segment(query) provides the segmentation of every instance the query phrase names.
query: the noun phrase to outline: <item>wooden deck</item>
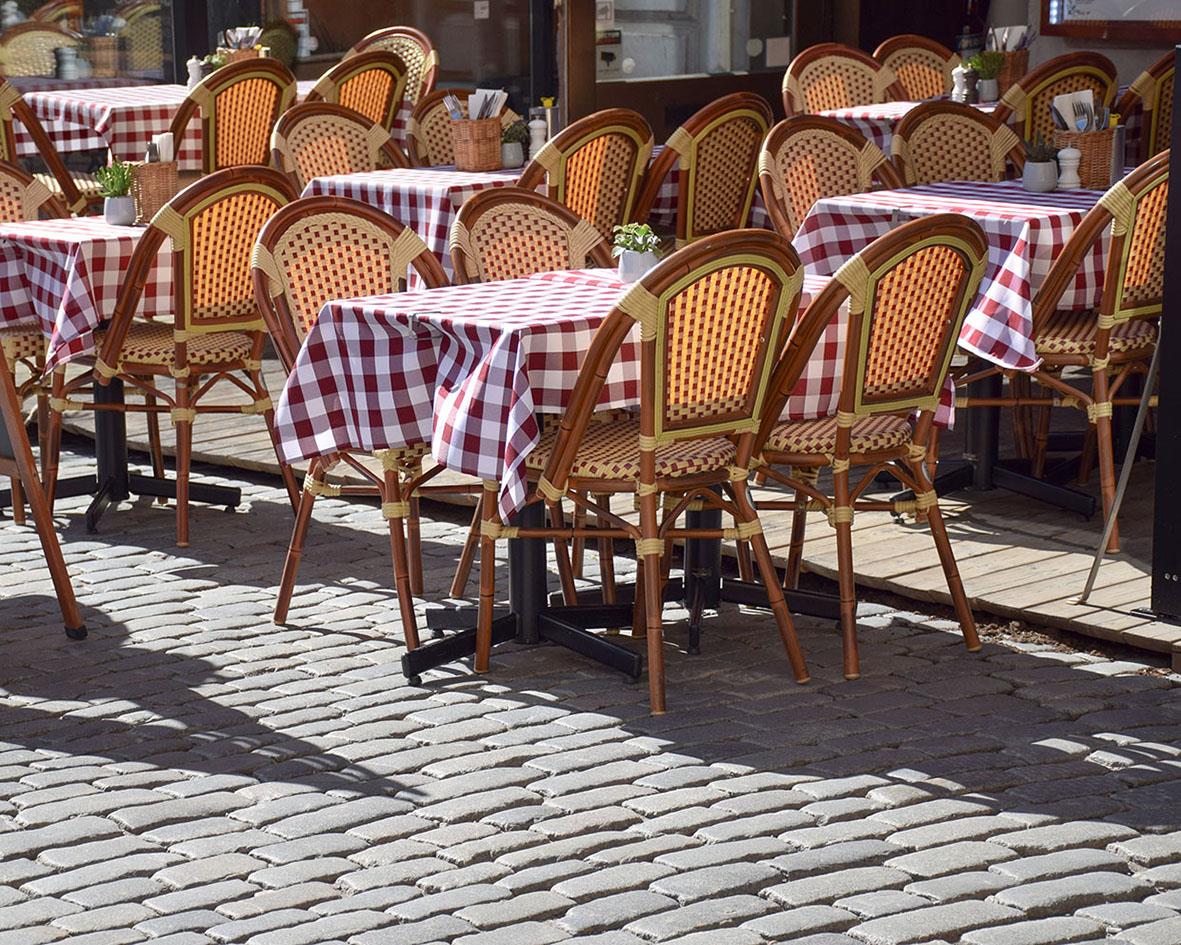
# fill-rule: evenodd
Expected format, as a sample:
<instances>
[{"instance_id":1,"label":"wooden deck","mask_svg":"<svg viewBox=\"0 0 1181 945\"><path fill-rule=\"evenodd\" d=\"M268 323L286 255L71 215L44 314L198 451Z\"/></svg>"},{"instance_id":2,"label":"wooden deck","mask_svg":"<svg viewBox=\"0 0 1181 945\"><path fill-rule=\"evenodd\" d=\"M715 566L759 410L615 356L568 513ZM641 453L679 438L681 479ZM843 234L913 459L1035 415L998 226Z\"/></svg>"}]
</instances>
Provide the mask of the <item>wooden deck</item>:
<instances>
[{"instance_id":1,"label":"wooden deck","mask_svg":"<svg viewBox=\"0 0 1181 945\"><path fill-rule=\"evenodd\" d=\"M1148 606L1150 592L1152 492L1153 464L1141 463L1136 469L1121 519L1122 553L1105 561L1089 604L1081 606L1075 602L1084 584L1101 526L1098 516L1089 521L1058 509L999 490L982 493L958 493L942 503L964 584L977 612L1027 621L1168 654L1181 667L1181 627L1145 618L1136 609ZM854 557L858 583L914 599L949 603L933 542L924 526L896 523L887 513L859 513L855 522ZM194 458L199 462L276 474L276 458L259 417L224 415L201 417L195 425ZM836 540L822 514L810 516L804 567L825 577L836 578ZM789 525L787 513L772 513L765 522L770 545L781 561L786 552ZM147 448L143 418L129 417L128 441L135 450ZM67 430L87 435L92 427L89 414L67 415ZM281 374L275 369L267 372L272 392L282 389ZM171 430L164 423L165 444L170 444ZM954 436L948 436L947 449L955 450Z\"/></svg>"}]
</instances>

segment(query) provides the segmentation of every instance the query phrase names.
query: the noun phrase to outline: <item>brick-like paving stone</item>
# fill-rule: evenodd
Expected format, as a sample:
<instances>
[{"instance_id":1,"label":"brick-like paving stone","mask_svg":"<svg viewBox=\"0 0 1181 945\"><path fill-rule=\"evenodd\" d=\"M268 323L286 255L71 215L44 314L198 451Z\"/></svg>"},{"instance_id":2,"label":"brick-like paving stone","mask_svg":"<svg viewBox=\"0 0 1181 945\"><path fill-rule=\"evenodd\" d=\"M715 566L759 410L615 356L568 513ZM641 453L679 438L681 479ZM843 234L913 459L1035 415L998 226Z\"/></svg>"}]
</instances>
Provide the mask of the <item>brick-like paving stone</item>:
<instances>
[{"instance_id":1,"label":"brick-like paving stone","mask_svg":"<svg viewBox=\"0 0 1181 945\"><path fill-rule=\"evenodd\" d=\"M796 619L814 680L803 688L792 684L770 617L726 608L708 622L702 657L683 654L685 611L667 608L669 714L651 718L644 690L557 648L498 648L489 676L447 666L413 687L401 676L402 633L389 580L388 541L379 512L365 504L319 501L287 627L269 621L292 516L274 484L242 479L243 503L236 515L194 504L192 548L175 548L172 510L139 500L108 514L99 536L85 534L79 498L57 503L62 542L91 634L85 642L66 641L33 531L0 519L0 626L8 627L0 686L0 945L239 945L761 945L780 941L809 945L1050 945L1107 941L1124 945L1179 945L1181 933L1181 678L1128 658L1106 659L1039 644L995 640L971 657L944 620L868 606L862 631L863 679L843 681L839 639L823 621ZM465 526L459 512L433 509L423 522L426 600L444 598ZM91 468L93 460L67 450L63 476Z\"/></svg>"}]
</instances>

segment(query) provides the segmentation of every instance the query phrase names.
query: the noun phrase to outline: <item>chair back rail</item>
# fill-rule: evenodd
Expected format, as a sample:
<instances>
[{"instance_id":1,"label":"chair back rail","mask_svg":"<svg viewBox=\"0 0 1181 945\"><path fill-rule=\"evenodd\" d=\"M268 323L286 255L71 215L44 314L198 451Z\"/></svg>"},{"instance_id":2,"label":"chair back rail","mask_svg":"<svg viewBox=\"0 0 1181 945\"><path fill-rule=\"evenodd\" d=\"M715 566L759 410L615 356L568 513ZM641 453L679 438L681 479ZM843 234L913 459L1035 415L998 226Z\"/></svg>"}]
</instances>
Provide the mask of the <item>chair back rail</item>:
<instances>
[{"instance_id":1,"label":"chair back rail","mask_svg":"<svg viewBox=\"0 0 1181 945\"><path fill-rule=\"evenodd\" d=\"M1081 51L1058 56L1034 68L1009 88L994 111L993 116L1002 123L1012 124L1017 134L1025 140L1031 140L1040 135L1048 141L1053 137L1054 126L1050 105L1056 95L1089 89L1094 93L1095 105L1112 106L1117 89L1117 75L1115 65L1105 56L1097 52Z\"/></svg>"},{"instance_id":2,"label":"chair back rail","mask_svg":"<svg viewBox=\"0 0 1181 945\"><path fill-rule=\"evenodd\" d=\"M1138 152L1133 158L1134 163L1140 163L1170 147L1175 74L1175 52L1171 50L1133 81L1114 109L1126 126L1130 117L1138 114L1142 123Z\"/></svg>"},{"instance_id":3,"label":"chair back rail","mask_svg":"<svg viewBox=\"0 0 1181 945\"><path fill-rule=\"evenodd\" d=\"M875 181L888 189L902 187L902 179L881 149L853 129L833 119L817 116L795 116L777 124L768 134L759 157L759 183L764 202L775 230L787 238L792 238L816 201L825 197L866 192L873 188Z\"/></svg>"},{"instance_id":4,"label":"chair back rail","mask_svg":"<svg viewBox=\"0 0 1181 945\"><path fill-rule=\"evenodd\" d=\"M675 166L679 168L676 222L676 237L678 247L710 234L744 227L748 220L756 186L759 150L772 122L772 110L763 98L753 93L735 93L723 97L700 110L675 131L647 171L634 214L636 219L647 220L663 181Z\"/></svg>"},{"instance_id":5,"label":"chair back rail","mask_svg":"<svg viewBox=\"0 0 1181 945\"><path fill-rule=\"evenodd\" d=\"M324 73L307 96L305 102L325 101L342 105L366 117L372 122L390 131L404 99L407 82L407 67L398 56L391 52L376 48L344 59Z\"/></svg>"},{"instance_id":6,"label":"chair back rail","mask_svg":"<svg viewBox=\"0 0 1181 945\"><path fill-rule=\"evenodd\" d=\"M822 43L807 48L793 58L784 75L782 90L785 113L789 116L896 100L905 100L907 94L890 70L861 50L838 43Z\"/></svg>"},{"instance_id":7,"label":"chair back rail","mask_svg":"<svg viewBox=\"0 0 1181 945\"><path fill-rule=\"evenodd\" d=\"M351 49L346 58L374 49L382 50L393 53L401 59L405 67L406 80L405 97L411 106L415 105L434 89L439 65L439 56L431 39L424 33L414 28L403 26L395 26L376 30L363 38Z\"/></svg>"},{"instance_id":8,"label":"chair back rail","mask_svg":"<svg viewBox=\"0 0 1181 945\"><path fill-rule=\"evenodd\" d=\"M873 53L873 58L892 71L905 91L907 99L919 101L949 94L953 86L952 71L963 63L959 56L935 40L916 34L901 34L889 38L882 42Z\"/></svg>"},{"instance_id":9,"label":"chair back rail","mask_svg":"<svg viewBox=\"0 0 1181 945\"><path fill-rule=\"evenodd\" d=\"M933 101L919 104L900 120L891 139L892 158L906 186L952 180L996 182L1012 176L1011 169L1020 172L1025 162L1024 144L1012 129L970 105L949 101Z\"/></svg>"},{"instance_id":10,"label":"chair back rail","mask_svg":"<svg viewBox=\"0 0 1181 945\"><path fill-rule=\"evenodd\" d=\"M394 144L385 128L344 106L322 101L298 104L283 114L276 123L271 136L271 164L277 169L289 175L294 185L300 191L315 177L373 171L383 167L408 167L408 162L402 151Z\"/></svg>"},{"instance_id":11,"label":"chair back rail","mask_svg":"<svg viewBox=\"0 0 1181 945\"><path fill-rule=\"evenodd\" d=\"M71 212L80 212L86 208L88 201L79 190L56 147L34 112L18 90L6 80L0 79L0 159L14 165L20 163L14 129L14 122L19 122L33 142L39 155L61 191L62 201Z\"/></svg>"}]
</instances>

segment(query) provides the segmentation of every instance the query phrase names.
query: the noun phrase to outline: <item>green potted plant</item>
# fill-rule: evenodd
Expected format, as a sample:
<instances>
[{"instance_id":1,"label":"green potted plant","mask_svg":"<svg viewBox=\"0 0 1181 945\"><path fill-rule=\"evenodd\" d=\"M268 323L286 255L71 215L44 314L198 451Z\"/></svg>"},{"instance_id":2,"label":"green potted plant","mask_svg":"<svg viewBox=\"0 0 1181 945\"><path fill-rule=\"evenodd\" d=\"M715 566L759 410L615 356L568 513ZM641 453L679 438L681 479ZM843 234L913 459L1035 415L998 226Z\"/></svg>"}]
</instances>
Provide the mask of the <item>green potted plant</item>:
<instances>
[{"instance_id":1,"label":"green potted plant","mask_svg":"<svg viewBox=\"0 0 1181 945\"><path fill-rule=\"evenodd\" d=\"M524 121L518 120L509 125L502 131L501 144L501 162L503 168L518 168L524 166L525 148L530 138L528 127Z\"/></svg>"},{"instance_id":2,"label":"green potted plant","mask_svg":"<svg viewBox=\"0 0 1181 945\"><path fill-rule=\"evenodd\" d=\"M104 219L108 224L120 226L129 226L134 224L136 216L134 199L131 195L132 175L131 165L119 160L114 160L110 165L97 170L95 175L100 185L100 192L104 199Z\"/></svg>"},{"instance_id":3,"label":"green potted plant","mask_svg":"<svg viewBox=\"0 0 1181 945\"><path fill-rule=\"evenodd\" d=\"M634 283L659 262L660 252L660 240L647 223L629 223L613 227L614 234L612 255L620 261L618 271L620 281L626 284Z\"/></svg>"},{"instance_id":4,"label":"green potted plant","mask_svg":"<svg viewBox=\"0 0 1181 945\"><path fill-rule=\"evenodd\" d=\"M1058 151L1054 146L1046 141L1040 132L1035 139L1025 141L1026 161L1023 171L1022 179L1024 188L1032 192L1048 192L1056 189L1058 176L1057 157Z\"/></svg>"},{"instance_id":5,"label":"green potted plant","mask_svg":"<svg viewBox=\"0 0 1181 945\"><path fill-rule=\"evenodd\" d=\"M998 77L1005 61L1003 52L992 50L986 50L974 56L969 60L968 65L978 76L977 88L979 101L984 102L995 102L999 97Z\"/></svg>"}]
</instances>

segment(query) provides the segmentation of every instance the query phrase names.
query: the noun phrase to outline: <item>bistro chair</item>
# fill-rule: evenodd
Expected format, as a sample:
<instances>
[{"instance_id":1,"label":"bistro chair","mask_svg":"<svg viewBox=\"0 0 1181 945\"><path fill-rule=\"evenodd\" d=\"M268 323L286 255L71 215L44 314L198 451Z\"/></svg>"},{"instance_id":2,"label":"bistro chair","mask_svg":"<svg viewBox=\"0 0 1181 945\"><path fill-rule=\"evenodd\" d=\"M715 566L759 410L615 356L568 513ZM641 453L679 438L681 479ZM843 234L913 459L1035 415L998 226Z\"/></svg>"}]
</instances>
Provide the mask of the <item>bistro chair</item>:
<instances>
[{"instance_id":1,"label":"bistro chair","mask_svg":"<svg viewBox=\"0 0 1181 945\"><path fill-rule=\"evenodd\" d=\"M753 93L736 93L724 97L699 110L672 134L647 171L635 213L636 219L647 219L665 178L677 167L676 247L681 247L701 237L747 226L755 191L759 150L773 121L771 108L763 98Z\"/></svg>"},{"instance_id":2,"label":"bistro chair","mask_svg":"<svg viewBox=\"0 0 1181 945\"><path fill-rule=\"evenodd\" d=\"M1138 117L1141 123L1138 152L1130 162L1139 164L1170 146L1175 70L1175 52L1171 50L1133 81L1114 108L1125 126L1131 117Z\"/></svg>"},{"instance_id":3,"label":"bistro chair","mask_svg":"<svg viewBox=\"0 0 1181 945\"><path fill-rule=\"evenodd\" d=\"M961 57L939 43L925 36L914 34L901 34L889 38L882 42L873 53L873 58L894 73L908 100L918 101L935 98L949 94L953 86L952 71L962 64Z\"/></svg>"},{"instance_id":4,"label":"bistro chair","mask_svg":"<svg viewBox=\"0 0 1181 945\"><path fill-rule=\"evenodd\" d=\"M290 374L303 342L325 303L334 299L387 294L404 289L407 270L412 266L428 289L447 285L447 278L438 260L413 230L372 207L346 198L321 196L299 199L278 211L262 229L253 253L252 274L255 297L285 370ZM274 622L285 624L315 500L320 495L377 495L389 528L395 582L407 646L413 650L418 644L413 595L422 591L422 570L416 490L438 471L439 467L424 475L422 469L429 442L376 452L383 472L379 476L351 454L339 453L331 460L313 459L304 485L276 602ZM339 463L363 477L365 484L329 485L326 475Z\"/></svg>"},{"instance_id":5,"label":"bistro chair","mask_svg":"<svg viewBox=\"0 0 1181 945\"><path fill-rule=\"evenodd\" d=\"M125 403L124 410L155 415L167 412L176 431L176 540L179 547L189 546L189 483L193 424L198 414L261 414L274 443L273 409L262 375L262 354L267 331L256 306L251 277L251 252L260 229L273 213L296 197L286 176L266 167L239 167L213 173L184 189L155 215L136 244L109 324L97 332L98 352L87 372L67 378L64 367L54 372L46 488L51 497L56 481L63 411L102 409L92 401L76 399L88 388L118 378L145 396L144 403ZM156 318L149 321L135 318L145 282L165 239L171 242L174 295L173 319ZM234 404L207 396L230 386L247 396L246 404ZM290 470L284 467L284 476L293 507L298 506L298 489ZM171 393L160 381L172 378Z\"/></svg>"},{"instance_id":6,"label":"bistro chair","mask_svg":"<svg viewBox=\"0 0 1181 945\"><path fill-rule=\"evenodd\" d=\"M343 59L326 72L316 83L306 98L306 102L324 101L342 105L364 116L371 122L391 132L403 101L406 84L406 65L394 54L378 48Z\"/></svg>"},{"instance_id":7,"label":"bistro chair","mask_svg":"<svg viewBox=\"0 0 1181 945\"><path fill-rule=\"evenodd\" d=\"M228 64L214 71L190 91L174 117L170 128L178 154L186 130L193 117L199 114L202 132L202 173L209 174L223 169L247 165L267 165L271 132L277 120L294 102L296 91L295 79L289 69L273 59L254 58Z\"/></svg>"},{"instance_id":8,"label":"bistro chair","mask_svg":"<svg viewBox=\"0 0 1181 945\"><path fill-rule=\"evenodd\" d=\"M29 14L29 19L43 22L58 23L71 29L76 29L81 23L83 16L83 3L79 0L52 0L38 7Z\"/></svg>"},{"instance_id":9,"label":"bistro chair","mask_svg":"<svg viewBox=\"0 0 1181 945\"><path fill-rule=\"evenodd\" d=\"M994 182L1005 180L1022 170L1025 162L1024 145L1012 129L970 105L949 101L932 101L917 105L900 120L892 137L891 146L894 163L907 186L946 181L971 181Z\"/></svg>"},{"instance_id":10,"label":"bistro chair","mask_svg":"<svg viewBox=\"0 0 1181 945\"><path fill-rule=\"evenodd\" d=\"M15 379L18 365L25 369L26 379L16 382L15 391L20 404L31 395L36 398L37 428L42 441L41 457L44 462L46 454L44 446L48 428L49 410L48 391L42 381L45 362L45 339L39 323L34 321L0 325L0 348L9 371ZM35 220L43 218L63 219L69 216L68 211L46 186L18 166L0 160L0 220L7 222ZM15 523L24 523L24 505L20 478L12 477L12 503Z\"/></svg>"},{"instance_id":11,"label":"bistro chair","mask_svg":"<svg viewBox=\"0 0 1181 945\"><path fill-rule=\"evenodd\" d=\"M0 32L0 73L12 77L48 77L55 75L56 65L54 50L59 47L80 47L83 41L80 35L55 22L36 20L28 20Z\"/></svg>"},{"instance_id":12,"label":"bistro chair","mask_svg":"<svg viewBox=\"0 0 1181 945\"><path fill-rule=\"evenodd\" d=\"M565 205L581 218L593 224L605 238L612 239L614 226L628 222L634 215L642 177L647 167L653 144L651 128L641 115L628 109L614 108L597 112L573 123L549 140L524 168L517 185L526 190L538 189L544 183L548 197Z\"/></svg>"},{"instance_id":13,"label":"bistro chair","mask_svg":"<svg viewBox=\"0 0 1181 945\"><path fill-rule=\"evenodd\" d=\"M322 101L297 105L285 112L275 125L271 138L272 165L288 175L297 189L301 191L315 177L373 171L383 167L406 167L407 159L391 139L386 129L346 107Z\"/></svg>"},{"instance_id":14,"label":"bistro chair","mask_svg":"<svg viewBox=\"0 0 1181 945\"><path fill-rule=\"evenodd\" d=\"M837 43L823 43L809 47L793 58L784 75L782 93L786 116L791 116L906 99L906 92L891 70L859 49Z\"/></svg>"},{"instance_id":15,"label":"bistro chair","mask_svg":"<svg viewBox=\"0 0 1181 945\"><path fill-rule=\"evenodd\" d=\"M816 116L797 116L776 124L768 134L759 157L759 180L762 196L774 228L787 239L792 238L815 203L826 197L867 192L879 184L888 190L902 187L902 179L881 149L853 129L834 119Z\"/></svg>"},{"instance_id":16,"label":"bistro chair","mask_svg":"<svg viewBox=\"0 0 1181 945\"><path fill-rule=\"evenodd\" d=\"M690 537L739 537L751 542L794 674L803 683L809 676L747 486L754 439L764 413L773 363L800 300L803 270L788 241L768 231L742 230L700 240L663 261L627 292L595 333L561 423L546 430L526 461L533 484L526 503L545 502L553 526L530 530L530 537L573 538L572 529L564 524L560 502L566 497L586 508L588 495L630 494L639 498L638 525L596 507L588 510L600 517L599 536L635 540L642 577L637 593L643 615L636 625L646 632L650 706L654 715L665 711L662 623L663 556L667 542L690 535L676 523L695 501L733 517L734 529L693 529ZM518 534L500 522L496 483L484 483L479 608L475 670L488 671L492 636L496 542ZM638 414L620 420L595 417L595 407L609 368L638 321L641 347ZM559 570L568 581L570 563L559 554ZM673 507L660 514L663 496L673 497Z\"/></svg>"},{"instance_id":17,"label":"bistro chair","mask_svg":"<svg viewBox=\"0 0 1181 945\"><path fill-rule=\"evenodd\" d=\"M1003 96L991 115L1003 124L1010 124L1023 140L1033 140L1039 135L1049 142L1055 129L1050 106L1056 95L1091 89L1096 106L1112 106L1117 89L1116 67L1108 58L1097 52L1081 51L1058 56L1036 67L1011 86Z\"/></svg>"},{"instance_id":18,"label":"bistro chair","mask_svg":"<svg viewBox=\"0 0 1181 945\"><path fill-rule=\"evenodd\" d=\"M439 63L438 53L429 37L424 33L411 27L394 26L376 30L363 38L347 53L346 58L371 50L382 50L392 53L404 63L406 79L405 100L412 108L434 89Z\"/></svg>"},{"instance_id":19,"label":"bistro chair","mask_svg":"<svg viewBox=\"0 0 1181 945\"><path fill-rule=\"evenodd\" d=\"M93 175L69 171L60 154L32 109L13 85L0 78L0 159L14 165L20 163L14 129L14 122L21 124L37 149L37 153L48 169L48 173L39 173L32 175L42 183L74 213L81 213L90 208L101 205L100 185Z\"/></svg>"},{"instance_id":20,"label":"bistro chair","mask_svg":"<svg viewBox=\"0 0 1181 945\"><path fill-rule=\"evenodd\" d=\"M133 74L162 71L164 59L163 25L161 4L155 0L132 0L117 7L114 13L126 23L120 32L125 50L126 69Z\"/></svg>"},{"instance_id":21,"label":"bistro chair","mask_svg":"<svg viewBox=\"0 0 1181 945\"><path fill-rule=\"evenodd\" d=\"M454 153L450 114L444 102L446 96L453 95L458 99L461 112L467 116L467 99L472 90L458 88L434 89L415 105L406 127L406 145L411 165L417 167L434 167L454 164ZM519 115L505 106L500 115L502 128L506 128L520 119Z\"/></svg>"},{"instance_id":22,"label":"bistro chair","mask_svg":"<svg viewBox=\"0 0 1181 945\"><path fill-rule=\"evenodd\" d=\"M855 511L870 510L920 513L931 529L968 650L980 648L970 607L960 580L934 488L924 467L934 416L963 321L985 270L989 245L976 222L960 215L943 214L904 224L880 238L844 264L803 314L777 370L756 444L767 478L795 491L795 500L759 499L760 511L792 510L793 516L786 582L792 588L799 579L807 510L823 510L836 533L845 678L856 679L860 674L856 633L852 527ZM849 320L837 415L815 420L781 422L779 418L821 335L847 300ZM916 496L911 502L895 502L863 499L864 491L883 470L896 478ZM833 496L819 490L815 475L826 467L832 471ZM854 484L849 469L853 467L868 467Z\"/></svg>"}]
</instances>

